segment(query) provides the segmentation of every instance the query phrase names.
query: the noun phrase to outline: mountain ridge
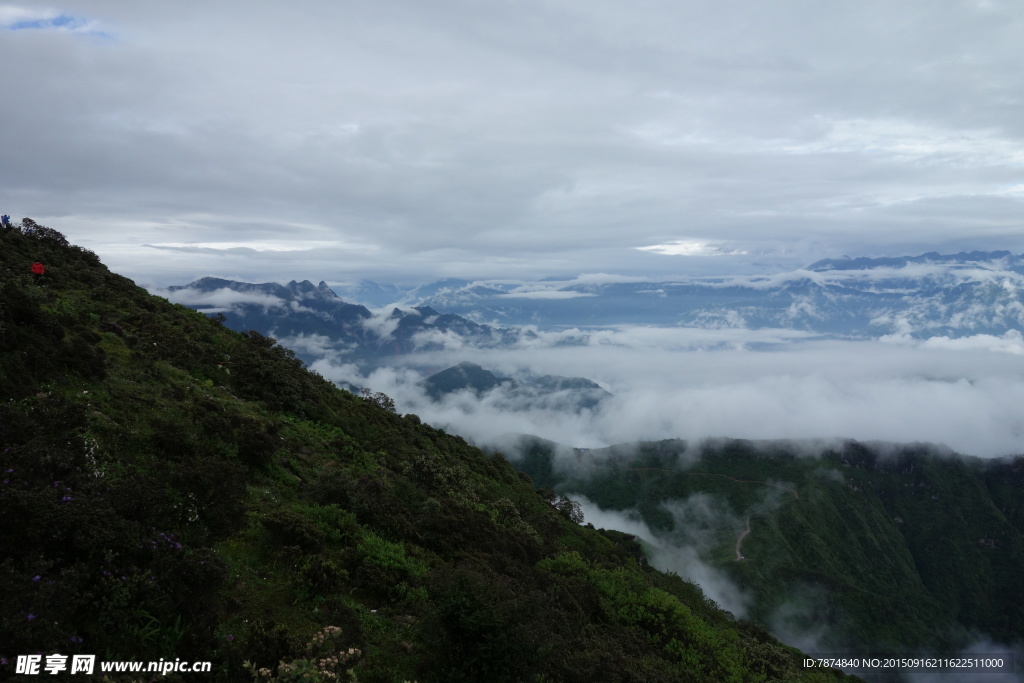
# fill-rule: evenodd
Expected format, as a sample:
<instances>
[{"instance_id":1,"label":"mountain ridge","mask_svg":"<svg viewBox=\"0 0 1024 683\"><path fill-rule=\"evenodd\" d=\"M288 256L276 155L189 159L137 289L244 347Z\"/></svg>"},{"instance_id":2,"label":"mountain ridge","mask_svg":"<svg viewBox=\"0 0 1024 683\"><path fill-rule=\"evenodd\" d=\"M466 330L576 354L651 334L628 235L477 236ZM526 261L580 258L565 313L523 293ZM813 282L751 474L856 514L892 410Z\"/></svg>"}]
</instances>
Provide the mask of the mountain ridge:
<instances>
[{"instance_id":1,"label":"mountain ridge","mask_svg":"<svg viewBox=\"0 0 1024 683\"><path fill-rule=\"evenodd\" d=\"M985 263L997 261L1012 261L1016 267L1024 267L1024 254L1017 255L1007 250L983 251L961 252L954 254L941 254L937 252L929 252L916 256L886 257L851 257L847 256L837 259L823 259L809 265L804 269L809 271L840 270L851 270L881 268L904 267L910 264L964 264Z\"/></svg>"},{"instance_id":2,"label":"mountain ridge","mask_svg":"<svg viewBox=\"0 0 1024 683\"><path fill-rule=\"evenodd\" d=\"M237 333L205 315L156 297L106 269L93 252L71 246L61 233L28 220L0 232L0 511L0 593L0 676L12 675L17 655L27 653L97 654L101 660L210 661L219 680L334 680L348 676L370 683L410 680L711 681L850 680L838 670L803 669L801 653L778 642L763 627L726 614L692 584L648 568L632 536L583 526L571 501L538 491L501 456L484 454L458 437L345 392L305 368L295 354L259 332ZM46 263L46 277L32 278L30 264Z\"/></svg>"},{"instance_id":3,"label":"mountain ridge","mask_svg":"<svg viewBox=\"0 0 1024 683\"><path fill-rule=\"evenodd\" d=\"M964 337L979 334L1002 335L1024 326L1024 256L996 250L943 255L932 252L915 257L826 259L797 270L775 274L636 281L606 276L555 282L524 282L474 281L461 286L427 287L428 297L410 292L403 301L416 305L428 305L479 321L496 321L503 325L535 325L545 328L630 324L716 328L791 329L844 338L875 338L891 333L922 339L934 336Z\"/></svg>"},{"instance_id":4,"label":"mountain ridge","mask_svg":"<svg viewBox=\"0 0 1024 683\"><path fill-rule=\"evenodd\" d=\"M476 323L456 315L439 312L428 305L404 308L392 307L389 313L375 314L363 305L350 303L338 296L322 279L317 286L308 280L279 283L248 283L211 277L205 277L186 285L168 287L165 291L169 299L204 313L222 315L224 324L237 331L255 330L284 339L296 338L300 342L305 338L314 338L320 350L328 348L352 362L371 365L383 358L438 348L440 344L430 338L450 335L484 346L506 343L519 336L507 331ZM305 350L303 343L297 343L294 350L304 361L311 362L320 356Z\"/></svg>"},{"instance_id":5,"label":"mountain ridge","mask_svg":"<svg viewBox=\"0 0 1024 683\"><path fill-rule=\"evenodd\" d=\"M552 329L630 325L676 326L715 329L787 329L824 337L870 339L886 337L923 340L933 337L1003 336L1024 329L1024 256L1005 251L940 254L935 252L904 257L824 259L797 271L767 275L636 282L614 277L520 283L449 278L406 291L383 321L364 306L343 301L324 281L254 284L208 278L168 289L170 298L198 309L228 314L227 324L237 330L256 329L284 338L313 335L333 340L332 350L361 362L419 351L439 350L452 343L496 348L534 337L533 327ZM231 306L202 303L202 296L226 288L243 295L260 293L284 303L273 307L268 301L236 302ZM377 290L398 292L398 287L373 284ZM298 349L309 363L316 357Z\"/></svg>"}]
</instances>

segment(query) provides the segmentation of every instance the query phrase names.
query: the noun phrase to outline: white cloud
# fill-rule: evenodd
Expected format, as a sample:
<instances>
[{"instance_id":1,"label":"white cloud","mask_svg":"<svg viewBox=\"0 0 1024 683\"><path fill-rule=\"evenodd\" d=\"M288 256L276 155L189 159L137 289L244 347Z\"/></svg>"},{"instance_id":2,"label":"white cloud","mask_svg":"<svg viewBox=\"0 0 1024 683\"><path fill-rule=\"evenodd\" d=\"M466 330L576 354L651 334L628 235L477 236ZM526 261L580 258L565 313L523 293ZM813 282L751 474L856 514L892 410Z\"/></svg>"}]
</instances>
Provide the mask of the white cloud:
<instances>
[{"instance_id":1,"label":"white cloud","mask_svg":"<svg viewBox=\"0 0 1024 683\"><path fill-rule=\"evenodd\" d=\"M173 303L191 306L216 308L222 310L226 310L240 304L255 304L265 307L285 307L285 301L277 297L259 292L242 292L227 288L222 288L207 292L187 288L172 291L155 289L153 293L163 296Z\"/></svg>"},{"instance_id":2,"label":"white cloud","mask_svg":"<svg viewBox=\"0 0 1024 683\"><path fill-rule=\"evenodd\" d=\"M17 5L4 4L0 6L0 26L7 27L20 22L31 21L42 21L54 19L59 16L59 12L52 9L40 8L29 8Z\"/></svg>"},{"instance_id":3,"label":"white cloud","mask_svg":"<svg viewBox=\"0 0 1024 683\"><path fill-rule=\"evenodd\" d=\"M802 154L817 154L854 153L869 155L880 155L894 162L913 162L933 164L953 164L971 168L994 166L1018 167L1024 164L1024 143L1009 144L1000 131L992 129L945 128L920 122L882 117L884 118L840 120L822 122L829 130L822 139L785 146L787 152Z\"/></svg>"},{"instance_id":4,"label":"white cloud","mask_svg":"<svg viewBox=\"0 0 1024 683\"><path fill-rule=\"evenodd\" d=\"M413 337L413 341L417 348L423 348L428 346L437 345L449 351L457 351L466 347L467 343L465 338L454 331L449 330L447 331L435 328L430 329L426 329L417 333Z\"/></svg>"},{"instance_id":5,"label":"white cloud","mask_svg":"<svg viewBox=\"0 0 1024 683\"><path fill-rule=\"evenodd\" d=\"M583 273L565 282L570 283L589 285L598 285L620 283L631 283L657 281L652 279L652 276L627 276L619 274L607 273Z\"/></svg>"},{"instance_id":6,"label":"white cloud","mask_svg":"<svg viewBox=\"0 0 1024 683\"><path fill-rule=\"evenodd\" d=\"M1024 355L1024 338L1019 330L1009 330L1001 336L982 334L952 339L946 336L935 336L919 342L921 347L928 349L944 349L964 351L972 351L977 350L1018 355Z\"/></svg>"},{"instance_id":7,"label":"white cloud","mask_svg":"<svg viewBox=\"0 0 1024 683\"><path fill-rule=\"evenodd\" d=\"M1016 407L1024 403L1024 357L1015 351L1022 342L1014 335L992 339L982 336L964 345L878 342L814 341L791 331L729 329L709 330L623 327L615 330L542 334L511 349L461 348L406 357L407 366L394 374L364 378L321 369L326 376L362 385L386 380L379 389L395 398L401 411L417 413L428 422L486 444L508 433L530 433L571 446L592 448L638 440L677 438L693 440L715 437L793 440L851 438L866 441L942 443L959 452L987 457L1024 453L1024 420ZM417 384L427 375L464 360L475 362L503 377L531 373L587 377L614 394L593 411L568 412L498 389L480 397L465 392L433 404Z\"/></svg>"},{"instance_id":8,"label":"white cloud","mask_svg":"<svg viewBox=\"0 0 1024 683\"><path fill-rule=\"evenodd\" d=\"M666 255L681 255L685 256L704 255L747 255L747 251L736 249L731 250L718 245L696 241L679 240L661 244L634 248L638 250Z\"/></svg>"},{"instance_id":9,"label":"white cloud","mask_svg":"<svg viewBox=\"0 0 1024 683\"><path fill-rule=\"evenodd\" d=\"M361 325L382 340L390 337L397 328L401 320L401 316L393 316L394 307L385 307L380 309L372 310L372 317L361 320ZM406 309L406 313L417 315L419 313L412 309Z\"/></svg>"},{"instance_id":10,"label":"white cloud","mask_svg":"<svg viewBox=\"0 0 1024 683\"><path fill-rule=\"evenodd\" d=\"M596 296L595 294L570 290L564 290L548 288L543 289L522 287L501 295L500 298L541 299L555 299L559 300L583 297L589 297Z\"/></svg>"},{"instance_id":11,"label":"white cloud","mask_svg":"<svg viewBox=\"0 0 1024 683\"><path fill-rule=\"evenodd\" d=\"M297 336L279 337L273 335L280 345L291 349L302 356L323 358L329 356L336 360L343 359L350 350L341 345L335 340L324 335L314 334L302 334ZM354 377L358 372L355 366L345 366L342 372L353 373Z\"/></svg>"}]
</instances>

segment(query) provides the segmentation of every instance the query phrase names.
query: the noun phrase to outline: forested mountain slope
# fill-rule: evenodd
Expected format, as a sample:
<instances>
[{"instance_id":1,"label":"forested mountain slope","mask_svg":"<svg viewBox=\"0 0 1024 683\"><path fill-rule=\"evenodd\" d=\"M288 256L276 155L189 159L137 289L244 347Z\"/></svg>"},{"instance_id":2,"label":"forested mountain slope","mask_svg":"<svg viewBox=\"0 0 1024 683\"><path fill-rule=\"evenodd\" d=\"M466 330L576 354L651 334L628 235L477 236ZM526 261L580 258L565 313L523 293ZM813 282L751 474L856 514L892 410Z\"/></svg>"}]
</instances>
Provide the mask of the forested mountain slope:
<instances>
[{"instance_id":1,"label":"forested mountain slope","mask_svg":"<svg viewBox=\"0 0 1024 683\"><path fill-rule=\"evenodd\" d=\"M93 653L106 660L212 660L216 672L203 680L330 680L349 671L361 681L821 681L845 678L832 670L803 671L800 656L753 623L735 620L683 579L649 569L630 536L579 526L569 501L541 495L500 456L487 456L461 439L347 393L305 370L293 354L258 333L239 334L196 312L149 295L130 281L109 272L91 252L68 245L62 234L29 222L0 233L0 604L0 678L11 677L15 655L30 653ZM48 269L38 282L28 271L37 260Z\"/></svg>"},{"instance_id":2,"label":"forested mountain slope","mask_svg":"<svg viewBox=\"0 0 1024 683\"><path fill-rule=\"evenodd\" d=\"M623 445L608 449L575 452L576 458L558 460L552 444L530 439L523 441L521 466L540 485L552 486L559 493L580 494L607 510L633 511L669 546L697 548L703 559L748 596L749 617L818 643L822 652L958 652L980 638L1010 645L1024 643L1024 591L1019 570L1024 564L1024 457L986 460L958 455L927 445L864 444L853 441L815 443L724 440L693 444L675 440Z\"/></svg>"}]
</instances>

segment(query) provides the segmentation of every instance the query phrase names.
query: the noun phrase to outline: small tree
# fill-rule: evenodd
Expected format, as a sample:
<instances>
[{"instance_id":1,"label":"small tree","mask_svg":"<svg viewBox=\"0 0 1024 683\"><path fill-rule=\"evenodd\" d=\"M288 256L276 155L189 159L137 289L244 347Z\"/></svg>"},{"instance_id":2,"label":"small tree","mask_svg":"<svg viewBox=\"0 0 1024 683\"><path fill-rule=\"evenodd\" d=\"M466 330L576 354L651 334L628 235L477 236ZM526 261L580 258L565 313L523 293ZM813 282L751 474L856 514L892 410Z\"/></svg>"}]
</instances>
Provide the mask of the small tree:
<instances>
[{"instance_id":1,"label":"small tree","mask_svg":"<svg viewBox=\"0 0 1024 683\"><path fill-rule=\"evenodd\" d=\"M584 520L584 515L581 507L579 503L570 499L566 496L562 495L554 505L563 515L571 521L577 524L582 524Z\"/></svg>"},{"instance_id":2,"label":"small tree","mask_svg":"<svg viewBox=\"0 0 1024 683\"><path fill-rule=\"evenodd\" d=\"M374 392L367 388L362 388L361 393L364 399L380 408L392 413L397 413L394 400L383 392Z\"/></svg>"}]
</instances>

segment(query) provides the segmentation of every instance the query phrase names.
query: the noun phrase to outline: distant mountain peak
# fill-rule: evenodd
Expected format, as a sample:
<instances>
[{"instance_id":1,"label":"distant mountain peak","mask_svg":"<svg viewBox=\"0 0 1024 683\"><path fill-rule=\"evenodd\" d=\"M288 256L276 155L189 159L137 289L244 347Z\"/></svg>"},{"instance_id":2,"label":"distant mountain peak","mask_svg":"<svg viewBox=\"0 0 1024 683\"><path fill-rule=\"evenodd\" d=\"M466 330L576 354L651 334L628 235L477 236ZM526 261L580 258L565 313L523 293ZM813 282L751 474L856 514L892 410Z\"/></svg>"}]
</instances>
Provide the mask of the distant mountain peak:
<instances>
[{"instance_id":1,"label":"distant mountain peak","mask_svg":"<svg viewBox=\"0 0 1024 683\"><path fill-rule=\"evenodd\" d=\"M222 312L226 314L225 325L240 331L253 329L279 338L318 336L329 340L334 349L356 362L376 362L372 359L421 350L434 350L444 344L418 337L422 333L440 332L491 346L511 342L517 333L481 325L452 314L442 314L429 306L393 308L386 318L398 323L383 326L370 322L376 317L365 306L347 302L322 280L315 286L310 280L254 284L206 276L185 286L168 287L173 299L203 312ZM316 351L297 351L302 359L312 362L323 349ZM237 292L239 296L222 294L222 290Z\"/></svg>"},{"instance_id":2,"label":"distant mountain peak","mask_svg":"<svg viewBox=\"0 0 1024 683\"><path fill-rule=\"evenodd\" d=\"M510 380L502 378L472 362L465 361L434 374L424 380L424 385L428 395L436 401L447 394L463 390L470 389L478 396Z\"/></svg>"},{"instance_id":3,"label":"distant mountain peak","mask_svg":"<svg viewBox=\"0 0 1024 683\"><path fill-rule=\"evenodd\" d=\"M584 409L593 409L611 395L596 383L586 378L545 375L519 381L506 377L502 377L471 361L462 361L456 365L436 373L425 379L423 385L426 392L433 400L441 400L444 396L461 391L470 390L479 398L499 386L505 394L499 402L504 408L513 411L532 408L580 411Z\"/></svg>"},{"instance_id":4,"label":"distant mountain peak","mask_svg":"<svg viewBox=\"0 0 1024 683\"><path fill-rule=\"evenodd\" d=\"M201 278L183 286L172 286L167 289L173 292L187 289L199 292L206 293L224 289L245 293L257 292L276 297L286 301L291 301L315 299L339 303L344 302L322 279L316 286L309 280L298 281L294 279L284 285L275 282L259 283L249 283L208 276Z\"/></svg>"},{"instance_id":5,"label":"distant mountain peak","mask_svg":"<svg viewBox=\"0 0 1024 683\"><path fill-rule=\"evenodd\" d=\"M832 270L869 270L875 268L901 268L911 264L964 264L983 263L1011 259L1024 262L1024 255L1015 255L1007 249L989 252L977 251L942 254L933 251L916 256L882 257L855 257L844 256L834 259L824 259L807 266L806 270L820 272Z\"/></svg>"}]
</instances>

